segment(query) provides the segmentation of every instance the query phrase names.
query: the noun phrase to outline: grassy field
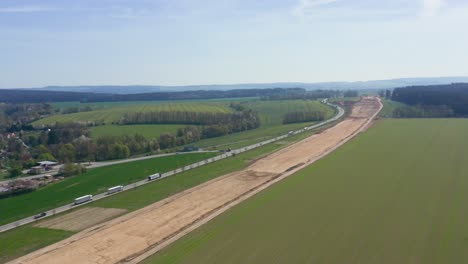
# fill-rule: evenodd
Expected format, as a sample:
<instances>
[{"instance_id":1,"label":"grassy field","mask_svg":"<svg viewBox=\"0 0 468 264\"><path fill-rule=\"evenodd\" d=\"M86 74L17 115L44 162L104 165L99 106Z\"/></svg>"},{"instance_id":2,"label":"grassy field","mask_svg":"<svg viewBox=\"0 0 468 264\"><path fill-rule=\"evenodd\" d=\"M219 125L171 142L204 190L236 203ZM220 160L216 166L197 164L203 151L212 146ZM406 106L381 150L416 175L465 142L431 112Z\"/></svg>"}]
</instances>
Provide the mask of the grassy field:
<instances>
[{"instance_id":1,"label":"grassy field","mask_svg":"<svg viewBox=\"0 0 468 264\"><path fill-rule=\"evenodd\" d=\"M160 125L108 125L92 127L90 128L91 132L91 138L97 138L103 136L116 136L133 135L138 133L149 139L158 138L160 134L167 133L176 134L177 130L186 126L187 125L171 125L162 124Z\"/></svg>"},{"instance_id":2,"label":"grassy field","mask_svg":"<svg viewBox=\"0 0 468 264\"><path fill-rule=\"evenodd\" d=\"M73 232L59 230L55 230L27 226L23 227L20 227L14 230L14 232L11 231L0 233L0 263L4 263L10 260L48 245L52 243L63 239L72 235Z\"/></svg>"},{"instance_id":3,"label":"grassy field","mask_svg":"<svg viewBox=\"0 0 468 264\"><path fill-rule=\"evenodd\" d=\"M327 118L333 116L333 110L329 107L323 104L318 101L306 100L282 100L280 101L253 101L245 102L244 105L248 108L252 109L260 114L261 122L262 127L268 127L282 125L283 118L288 112L301 111L307 112L308 111L322 111L326 113Z\"/></svg>"},{"instance_id":4,"label":"grassy field","mask_svg":"<svg viewBox=\"0 0 468 264\"><path fill-rule=\"evenodd\" d=\"M99 123L111 124L114 122L119 122L121 118L127 113L159 111L181 111L204 112L220 112L224 113L231 112L231 109L227 106L226 102L210 101L204 102L155 102L153 103L149 102L145 104L141 103L125 104L106 107L102 109L85 112L66 114L60 114L51 116L34 122L33 125L50 124L57 122L76 122L80 121L85 122L91 121Z\"/></svg>"},{"instance_id":5,"label":"grassy field","mask_svg":"<svg viewBox=\"0 0 468 264\"><path fill-rule=\"evenodd\" d=\"M217 153L196 153L192 154L177 155L144 160L120 164L92 169L84 174L66 179L39 189L33 192L9 198L0 199L0 213L1 211L0 225L8 223L52 208L72 202L74 198L87 194L94 194L103 192L109 187L120 185L125 185L143 179L150 174L158 172L165 172L217 155Z\"/></svg>"},{"instance_id":6,"label":"grassy field","mask_svg":"<svg viewBox=\"0 0 468 264\"><path fill-rule=\"evenodd\" d=\"M62 110L69 107L79 107L83 108L89 106L95 110L117 107L122 106L152 104L150 105L177 103L184 103L189 102L194 103L220 103L224 105L228 102L234 101L239 102L253 100L258 99L255 97L244 97L242 98L230 98L210 99L188 100L176 100L154 101L128 101L106 102L92 102L88 103L74 102L58 102L52 103L53 107L59 110Z\"/></svg>"},{"instance_id":7,"label":"grassy field","mask_svg":"<svg viewBox=\"0 0 468 264\"><path fill-rule=\"evenodd\" d=\"M208 223L146 261L145 263L357 263L442 263L468 263L468 150L468 120L453 119L421 120L390 119L379 122L368 131L320 161L273 186Z\"/></svg>"},{"instance_id":8,"label":"grassy field","mask_svg":"<svg viewBox=\"0 0 468 264\"><path fill-rule=\"evenodd\" d=\"M403 103L398 102L389 100L383 100L383 104L384 106L382 110L379 114L380 117L390 118L393 117L393 112L396 108L401 107L406 105Z\"/></svg>"},{"instance_id":9,"label":"grassy field","mask_svg":"<svg viewBox=\"0 0 468 264\"><path fill-rule=\"evenodd\" d=\"M86 205L87 206L98 206L102 207L127 209L130 211L136 210L165 198L176 193L187 189L212 179L240 169L244 168L254 160L258 158L281 148L291 143L303 139L312 133L304 133L284 139L284 141L273 144L266 145L257 149L192 170L124 192L106 198ZM61 240L73 234L74 233L34 227L31 224L26 226L11 230L0 234L0 242L11 240L17 241L9 246L2 247L0 243L0 263L28 253L34 250ZM34 238L29 239L25 234L35 234Z\"/></svg>"}]
</instances>

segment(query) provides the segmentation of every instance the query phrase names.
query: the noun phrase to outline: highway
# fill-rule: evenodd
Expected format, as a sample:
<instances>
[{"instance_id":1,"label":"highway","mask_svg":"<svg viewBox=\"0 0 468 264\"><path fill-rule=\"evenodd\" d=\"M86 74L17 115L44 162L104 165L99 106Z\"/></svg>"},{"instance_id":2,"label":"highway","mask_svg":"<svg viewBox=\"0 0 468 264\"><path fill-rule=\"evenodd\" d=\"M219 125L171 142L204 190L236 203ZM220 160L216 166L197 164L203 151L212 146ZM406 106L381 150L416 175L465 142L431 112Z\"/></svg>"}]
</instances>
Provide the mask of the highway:
<instances>
[{"instance_id":1,"label":"highway","mask_svg":"<svg viewBox=\"0 0 468 264\"><path fill-rule=\"evenodd\" d=\"M161 178L151 181L146 179L124 186L123 191L126 191L137 187L143 185L163 179L183 172L189 170L233 156L233 155L242 153L286 138L298 134L321 127L334 122L341 118L345 113L344 109L336 105L329 103L327 99L323 99L322 103L329 105L337 110L335 116L325 121L298 130L292 131L284 135L241 148L233 150L229 152L192 164L167 172L161 174ZM26 224L28 224L53 215L87 204L88 202L77 205L72 204L74 203L64 205L44 212L47 214L39 219L36 219L32 216L7 224L0 227L0 232L4 232ZM93 196L93 201L99 200L109 196L118 194L119 192L109 195L106 193L101 193ZM108 162L105 166L119 163L130 162L127 160L120 160L122 161ZM130 161L149 158L153 158L156 156L149 156L147 157L137 158ZM160 156L174 155L178 153L172 153L170 154L161 154Z\"/></svg>"},{"instance_id":2,"label":"highway","mask_svg":"<svg viewBox=\"0 0 468 264\"><path fill-rule=\"evenodd\" d=\"M177 152L162 154L158 154L145 156L141 157L118 160L108 161L92 162L80 163L87 168L92 169L90 168L95 168L107 166L135 161L155 158L169 156L186 154L201 153L216 152L220 151L194 151L190 152ZM0 180L0 184L7 184L8 182L20 179L23 180L41 178L48 175L56 175L58 172L58 170L52 170L45 173L36 175L20 177L15 178L6 180Z\"/></svg>"}]
</instances>

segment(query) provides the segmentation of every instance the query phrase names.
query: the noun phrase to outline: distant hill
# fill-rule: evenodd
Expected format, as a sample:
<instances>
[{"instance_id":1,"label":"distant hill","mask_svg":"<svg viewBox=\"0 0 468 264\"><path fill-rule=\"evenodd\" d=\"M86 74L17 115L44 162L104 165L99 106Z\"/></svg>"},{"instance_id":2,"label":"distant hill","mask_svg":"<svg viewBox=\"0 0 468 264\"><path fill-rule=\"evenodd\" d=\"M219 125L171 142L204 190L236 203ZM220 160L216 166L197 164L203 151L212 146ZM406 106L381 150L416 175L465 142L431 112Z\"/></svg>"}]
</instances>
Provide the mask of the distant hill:
<instances>
[{"instance_id":1,"label":"distant hill","mask_svg":"<svg viewBox=\"0 0 468 264\"><path fill-rule=\"evenodd\" d=\"M55 91L104 93L123 94L132 94L162 92L187 91L206 90L226 90L249 89L282 88L303 88L309 90L328 89L346 90L369 89L386 89L409 86L422 85L435 85L468 82L468 77L439 77L435 78L406 78L385 80L381 80L354 82L333 82L311 83L290 82L278 83L237 84L209 85L166 86L150 85L134 85L122 86L112 85L90 86L49 86L41 88L31 88L35 90Z\"/></svg>"}]
</instances>

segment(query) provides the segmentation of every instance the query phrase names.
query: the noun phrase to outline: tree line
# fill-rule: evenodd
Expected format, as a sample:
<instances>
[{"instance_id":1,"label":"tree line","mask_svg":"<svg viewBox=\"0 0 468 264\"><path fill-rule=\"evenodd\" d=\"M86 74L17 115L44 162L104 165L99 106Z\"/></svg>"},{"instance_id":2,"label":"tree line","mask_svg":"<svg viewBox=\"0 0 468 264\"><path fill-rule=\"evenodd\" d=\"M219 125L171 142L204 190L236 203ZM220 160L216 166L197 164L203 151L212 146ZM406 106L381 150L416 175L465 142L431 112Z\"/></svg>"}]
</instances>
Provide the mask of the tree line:
<instances>
[{"instance_id":1,"label":"tree line","mask_svg":"<svg viewBox=\"0 0 468 264\"><path fill-rule=\"evenodd\" d=\"M301 88L292 88L290 89L286 89L270 95L264 96L260 99L265 100L299 100L297 99L304 100L316 100L322 98L330 98L342 96L344 92L337 90L317 90L309 91L305 89Z\"/></svg>"},{"instance_id":2,"label":"tree line","mask_svg":"<svg viewBox=\"0 0 468 264\"><path fill-rule=\"evenodd\" d=\"M242 131L248 129L253 126L254 127L258 126L259 119L258 114L249 109L232 113L210 112L173 111L163 111L141 112L126 114L119 123L124 125L143 124L179 124L202 125L227 124L231 125L234 132Z\"/></svg>"},{"instance_id":3,"label":"tree line","mask_svg":"<svg viewBox=\"0 0 468 264\"><path fill-rule=\"evenodd\" d=\"M34 90L20 90L0 89L0 102L13 103L41 103L77 101L82 102L106 102L129 101L171 100L189 100L212 99L232 98L251 97L265 97L274 96L278 94L283 94L291 89L287 88L269 88L265 89L237 89L222 91L224 90L204 90L194 91L172 92L157 92L151 93L129 94L89 93L91 92L69 92ZM292 88L293 89L305 90L306 89Z\"/></svg>"},{"instance_id":4,"label":"tree line","mask_svg":"<svg viewBox=\"0 0 468 264\"><path fill-rule=\"evenodd\" d=\"M417 108L417 113L410 113L410 115L420 115L421 113L426 116L430 114L437 116L455 116L459 117L464 116L468 116L468 83L456 83L458 84L422 86L415 86L399 88L394 89L391 98L392 100L404 103ZM409 112L409 109L403 109L405 111Z\"/></svg>"}]
</instances>

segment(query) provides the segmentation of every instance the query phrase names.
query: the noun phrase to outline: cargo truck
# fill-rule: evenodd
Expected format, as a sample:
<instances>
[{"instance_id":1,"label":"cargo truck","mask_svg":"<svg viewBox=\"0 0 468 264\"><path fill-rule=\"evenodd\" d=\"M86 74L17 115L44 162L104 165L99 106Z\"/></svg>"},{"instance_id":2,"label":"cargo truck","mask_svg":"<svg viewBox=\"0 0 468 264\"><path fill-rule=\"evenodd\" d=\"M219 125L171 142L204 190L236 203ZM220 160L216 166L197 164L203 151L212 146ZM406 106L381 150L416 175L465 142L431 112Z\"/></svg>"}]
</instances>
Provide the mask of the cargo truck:
<instances>
[{"instance_id":1,"label":"cargo truck","mask_svg":"<svg viewBox=\"0 0 468 264\"><path fill-rule=\"evenodd\" d=\"M108 188L107 193L109 195L114 193L119 192L123 190L124 186L120 185L119 186L115 186L110 188Z\"/></svg>"},{"instance_id":2,"label":"cargo truck","mask_svg":"<svg viewBox=\"0 0 468 264\"><path fill-rule=\"evenodd\" d=\"M160 173L158 173L148 176L148 181L152 181L153 180L158 179L162 176L161 175Z\"/></svg>"},{"instance_id":3,"label":"cargo truck","mask_svg":"<svg viewBox=\"0 0 468 264\"><path fill-rule=\"evenodd\" d=\"M94 195L86 195L75 199L74 201L74 205L76 205L84 203L92 200L93 196Z\"/></svg>"}]
</instances>

